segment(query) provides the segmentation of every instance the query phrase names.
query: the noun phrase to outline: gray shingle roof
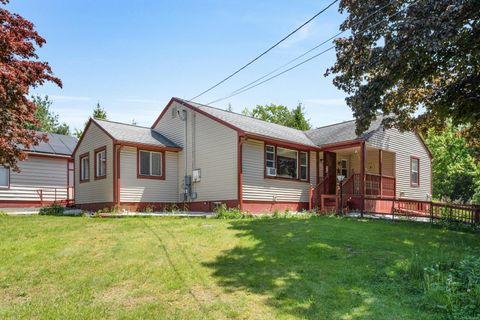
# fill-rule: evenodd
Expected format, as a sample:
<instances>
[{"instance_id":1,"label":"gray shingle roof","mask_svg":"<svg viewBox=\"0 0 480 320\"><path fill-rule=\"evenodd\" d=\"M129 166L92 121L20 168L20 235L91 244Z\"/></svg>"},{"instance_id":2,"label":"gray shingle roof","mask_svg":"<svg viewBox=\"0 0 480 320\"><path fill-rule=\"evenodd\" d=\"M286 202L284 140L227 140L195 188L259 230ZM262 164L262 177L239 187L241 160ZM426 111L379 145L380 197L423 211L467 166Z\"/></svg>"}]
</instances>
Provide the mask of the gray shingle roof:
<instances>
[{"instance_id":1,"label":"gray shingle roof","mask_svg":"<svg viewBox=\"0 0 480 320\"><path fill-rule=\"evenodd\" d=\"M181 99L178 99L199 109L244 131L248 133L280 140L291 142L308 146L315 146L313 142L309 139L303 131L276 124L257 119L240 114L193 102Z\"/></svg>"},{"instance_id":2,"label":"gray shingle roof","mask_svg":"<svg viewBox=\"0 0 480 320\"><path fill-rule=\"evenodd\" d=\"M111 135L115 140L161 147L172 147L179 148L179 146L153 129L145 127L110 121L105 120L93 119L93 121Z\"/></svg>"},{"instance_id":3,"label":"gray shingle roof","mask_svg":"<svg viewBox=\"0 0 480 320\"><path fill-rule=\"evenodd\" d=\"M30 152L46 154L65 155L70 156L75 148L78 141L75 137L64 135L49 133L47 133L48 138L48 142L43 142L45 141L40 142L37 146L32 146L28 151ZM43 132L39 132L37 133L43 134Z\"/></svg>"},{"instance_id":4,"label":"gray shingle roof","mask_svg":"<svg viewBox=\"0 0 480 320\"><path fill-rule=\"evenodd\" d=\"M354 120L330 125L310 130L305 133L311 140L314 143L318 146L346 141L359 140L367 139L372 133L382 128L381 124L384 117L379 116L376 120L372 122L368 130L360 136L355 133L356 125Z\"/></svg>"}]
</instances>

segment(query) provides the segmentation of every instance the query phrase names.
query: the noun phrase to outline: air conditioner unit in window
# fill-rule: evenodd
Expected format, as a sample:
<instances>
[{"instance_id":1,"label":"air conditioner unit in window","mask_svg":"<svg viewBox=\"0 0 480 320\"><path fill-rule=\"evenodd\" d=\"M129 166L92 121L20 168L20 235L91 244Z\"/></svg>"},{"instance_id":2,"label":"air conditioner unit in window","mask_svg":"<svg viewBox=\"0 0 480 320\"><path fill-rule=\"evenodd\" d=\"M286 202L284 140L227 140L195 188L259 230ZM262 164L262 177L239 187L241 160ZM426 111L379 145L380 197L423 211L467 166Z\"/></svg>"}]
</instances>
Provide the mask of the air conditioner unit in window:
<instances>
[{"instance_id":1,"label":"air conditioner unit in window","mask_svg":"<svg viewBox=\"0 0 480 320\"><path fill-rule=\"evenodd\" d=\"M267 167L266 174L268 176L276 176L276 168L272 167Z\"/></svg>"}]
</instances>

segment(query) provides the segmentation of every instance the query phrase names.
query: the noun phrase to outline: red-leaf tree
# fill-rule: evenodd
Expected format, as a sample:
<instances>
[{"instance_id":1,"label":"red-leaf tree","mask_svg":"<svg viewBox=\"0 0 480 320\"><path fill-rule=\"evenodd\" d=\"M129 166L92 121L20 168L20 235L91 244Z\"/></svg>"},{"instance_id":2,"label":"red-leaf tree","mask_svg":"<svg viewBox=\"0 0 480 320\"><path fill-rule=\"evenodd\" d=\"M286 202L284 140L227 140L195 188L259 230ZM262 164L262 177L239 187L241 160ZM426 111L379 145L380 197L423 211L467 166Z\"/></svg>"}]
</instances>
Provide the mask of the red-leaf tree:
<instances>
[{"instance_id":1,"label":"red-leaf tree","mask_svg":"<svg viewBox=\"0 0 480 320\"><path fill-rule=\"evenodd\" d=\"M38 123L34 116L35 104L27 98L30 89L42 85L47 81L51 81L62 87L62 82L54 76L48 63L39 61L35 52L37 47L42 47L45 41L35 30L33 24L19 15L11 13L4 8L0 8L0 133L0 165L8 166L18 171L17 161L26 159L26 153L22 150L27 149L48 138L44 135L38 135L32 130L26 128L27 123L33 124ZM6 5L10 0L0 0L0 4Z\"/></svg>"}]
</instances>

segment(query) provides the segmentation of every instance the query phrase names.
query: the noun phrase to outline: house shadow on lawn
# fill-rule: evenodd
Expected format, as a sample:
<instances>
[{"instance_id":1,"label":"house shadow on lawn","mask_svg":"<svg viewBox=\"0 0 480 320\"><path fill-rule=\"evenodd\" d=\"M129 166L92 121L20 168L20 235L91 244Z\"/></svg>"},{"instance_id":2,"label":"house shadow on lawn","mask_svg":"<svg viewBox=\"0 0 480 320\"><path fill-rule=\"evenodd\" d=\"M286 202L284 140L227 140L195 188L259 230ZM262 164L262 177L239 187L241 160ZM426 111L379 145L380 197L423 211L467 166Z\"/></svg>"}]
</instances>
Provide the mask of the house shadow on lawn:
<instances>
[{"instance_id":1,"label":"house shadow on lawn","mask_svg":"<svg viewBox=\"0 0 480 320\"><path fill-rule=\"evenodd\" d=\"M287 315L310 319L348 319L357 318L391 319L432 318L426 311L419 311L422 292L418 279L408 279L403 270L413 263L414 255L430 261L432 253L430 244L434 236L430 236L428 232L438 232L426 226L411 224L397 224L385 222L368 222L345 219L325 218L313 218L308 220L294 219L255 219L234 221L230 222L230 229L235 230L239 239L237 246L217 257L215 261L206 264L213 272L218 284L228 291L240 290L266 297L268 305L281 315Z\"/></svg>"}]
</instances>

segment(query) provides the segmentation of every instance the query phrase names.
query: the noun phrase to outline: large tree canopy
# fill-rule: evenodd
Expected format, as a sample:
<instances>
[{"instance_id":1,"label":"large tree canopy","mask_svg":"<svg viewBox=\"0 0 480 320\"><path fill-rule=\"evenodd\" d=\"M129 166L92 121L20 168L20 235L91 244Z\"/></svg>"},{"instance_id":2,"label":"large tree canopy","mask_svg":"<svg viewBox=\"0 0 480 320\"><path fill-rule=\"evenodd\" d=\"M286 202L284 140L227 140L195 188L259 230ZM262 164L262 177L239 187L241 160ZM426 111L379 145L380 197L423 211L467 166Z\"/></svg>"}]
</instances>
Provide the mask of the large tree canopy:
<instances>
[{"instance_id":1,"label":"large tree canopy","mask_svg":"<svg viewBox=\"0 0 480 320\"><path fill-rule=\"evenodd\" d=\"M340 11L349 13L346 19L341 26L341 30L351 30L351 36L336 40L337 62L325 74L335 74L334 85L349 94L347 102L353 111L357 126L357 133L364 132L379 110L386 114L395 114L386 125L395 126L402 130L420 130L425 133L428 128L444 129L448 119L452 120L454 126L460 125L464 135L471 146L480 147L480 0L341 0Z\"/></svg>"},{"instance_id":2,"label":"large tree canopy","mask_svg":"<svg viewBox=\"0 0 480 320\"><path fill-rule=\"evenodd\" d=\"M34 25L17 14L13 14L4 8L0 8L0 141L0 164L9 166L18 171L17 160L25 159L26 155L23 151L21 146L28 148L42 140L46 139L46 135L37 136L33 130L26 128L26 123L37 124L35 117L35 104L27 98L30 89L41 85L50 80L61 87L61 80L53 76L52 71L48 63L39 61L36 52L36 47L41 47L46 42L34 29ZM9 0L0 0L0 4L6 5Z\"/></svg>"},{"instance_id":3,"label":"large tree canopy","mask_svg":"<svg viewBox=\"0 0 480 320\"><path fill-rule=\"evenodd\" d=\"M251 111L247 108L244 109L242 113L249 116L266 121L294 128L301 130L307 130L311 129L310 121L306 117L304 109L300 102L294 109L290 110L286 106L273 104L267 105L258 105Z\"/></svg>"}]
</instances>

